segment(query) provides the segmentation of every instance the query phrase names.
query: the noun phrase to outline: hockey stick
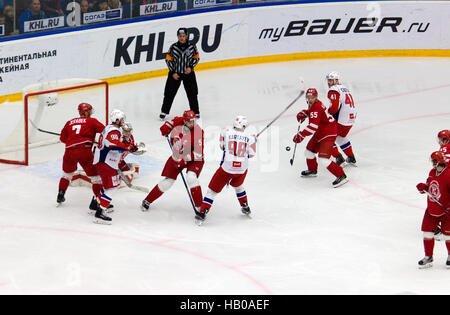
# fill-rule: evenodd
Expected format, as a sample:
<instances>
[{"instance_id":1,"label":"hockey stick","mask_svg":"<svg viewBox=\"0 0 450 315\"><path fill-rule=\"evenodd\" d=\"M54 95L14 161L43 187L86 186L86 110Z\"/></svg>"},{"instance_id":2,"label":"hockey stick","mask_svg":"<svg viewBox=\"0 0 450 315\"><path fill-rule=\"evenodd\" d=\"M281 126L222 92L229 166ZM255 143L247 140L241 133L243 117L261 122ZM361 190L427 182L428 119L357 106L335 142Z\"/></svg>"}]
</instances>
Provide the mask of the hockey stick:
<instances>
[{"instance_id":1,"label":"hockey stick","mask_svg":"<svg viewBox=\"0 0 450 315\"><path fill-rule=\"evenodd\" d=\"M448 213L449 215L449 209L447 208L443 205L432 195L427 191L426 190L426 194L436 203L443 208L447 215Z\"/></svg>"},{"instance_id":2,"label":"hockey stick","mask_svg":"<svg viewBox=\"0 0 450 315\"><path fill-rule=\"evenodd\" d=\"M182 179L187 192L192 206L195 213L197 213L197 211L194 204L193 199L190 192L183 174L181 169L178 166L178 169L180 173ZM168 143L172 152L173 153L174 153L172 145L168 136L166 136Z\"/></svg>"},{"instance_id":3,"label":"hockey stick","mask_svg":"<svg viewBox=\"0 0 450 315\"><path fill-rule=\"evenodd\" d=\"M293 165L293 164L295 157L297 145L298 143L296 142L294 146L293 155L291 159L290 158L290 163L292 167ZM297 134L300 131L301 125L302 124L299 124Z\"/></svg>"},{"instance_id":4,"label":"hockey stick","mask_svg":"<svg viewBox=\"0 0 450 315\"><path fill-rule=\"evenodd\" d=\"M119 168L118 171L120 177L130 189L132 189L144 192L148 194L151 191L146 187L133 185L123 173Z\"/></svg>"},{"instance_id":5,"label":"hockey stick","mask_svg":"<svg viewBox=\"0 0 450 315\"><path fill-rule=\"evenodd\" d=\"M301 83L301 90L299 94L290 104L265 127L256 135L256 139L257 138L266 130L277 120L297 101L300 97L302 97L305 92L304 87L304 82L303 78L300 79Z\"/></svg>"},{"instance_id":6,"label":"hockey stick","mask_svg":"<svg viewBox=\"0 0 450 315\"><path fill-rule=\"evenodd\" d=\"M39 131L45 133L57 136L59 136L62 134L54 132L41 129L35 125L33 121L30 118L29 120L30 122L33 127Z\"/></svg>"}]
</instances>

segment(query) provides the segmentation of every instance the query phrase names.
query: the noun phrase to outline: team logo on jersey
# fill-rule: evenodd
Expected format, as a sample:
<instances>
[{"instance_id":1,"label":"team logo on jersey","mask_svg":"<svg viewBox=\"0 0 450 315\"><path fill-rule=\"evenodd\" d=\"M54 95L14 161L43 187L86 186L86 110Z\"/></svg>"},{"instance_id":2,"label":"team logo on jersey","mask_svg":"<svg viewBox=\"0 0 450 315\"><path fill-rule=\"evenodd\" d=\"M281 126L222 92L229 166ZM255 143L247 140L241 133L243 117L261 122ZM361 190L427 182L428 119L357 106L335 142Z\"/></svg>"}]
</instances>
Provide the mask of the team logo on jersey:
<instances>
[{"instance_id":1,"label":"team logo on jersey","mask_svg":"<svg viewBox=\"0 0 450 315\"><path fill-rule=\"evenodd\" d=\"M433 180L430 184L429 187L429 192L435 199L439 200L441 196L439 188L439 184L438 182Z\"/></svg>"},{"instance_id":2,"label":"team logo on jersey","mask_svg":"<svg viewBox=\"0 0 450 315\"><path fill-rule=\"evenodd\" d=\"M241 162L233 161L232 165L234 165L232 166L238 168L242 166L242 163Z\"/></svg>"}]
</instances>

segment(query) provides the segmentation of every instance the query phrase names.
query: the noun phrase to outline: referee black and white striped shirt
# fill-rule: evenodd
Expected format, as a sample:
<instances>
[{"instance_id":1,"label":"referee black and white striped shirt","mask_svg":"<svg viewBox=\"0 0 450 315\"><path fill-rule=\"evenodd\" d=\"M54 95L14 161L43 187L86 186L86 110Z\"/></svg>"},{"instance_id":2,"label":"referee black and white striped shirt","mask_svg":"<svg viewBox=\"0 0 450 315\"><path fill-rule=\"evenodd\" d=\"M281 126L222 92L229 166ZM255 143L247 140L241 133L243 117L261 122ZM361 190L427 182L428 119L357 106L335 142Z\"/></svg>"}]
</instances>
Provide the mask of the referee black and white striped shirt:
<instances>
[{"instance_id":1,"label":"referee black and white striped shirt","mask_svg":"<svg viewBox=\"0 0 450 315\"><path fill-rule=\"evenodd\" d=\"M182 44L178 42L172 45L166 55L166 63L171 73L185 74L186 68L190 67L192 71L199 61L199 53L196 45L188 43Z\"/></svg>"}]
</instances>

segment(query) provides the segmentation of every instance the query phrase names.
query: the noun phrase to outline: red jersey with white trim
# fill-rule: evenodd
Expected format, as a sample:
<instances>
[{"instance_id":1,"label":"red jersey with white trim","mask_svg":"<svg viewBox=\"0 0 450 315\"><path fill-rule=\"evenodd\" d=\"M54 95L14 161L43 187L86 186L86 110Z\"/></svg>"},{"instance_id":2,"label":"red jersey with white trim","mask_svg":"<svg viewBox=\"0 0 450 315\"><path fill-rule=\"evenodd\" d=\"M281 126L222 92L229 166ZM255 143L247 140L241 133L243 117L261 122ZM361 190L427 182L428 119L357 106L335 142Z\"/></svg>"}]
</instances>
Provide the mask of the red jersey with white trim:
<instances>
[{"instance_id":1,"label":"red jersey with white trim","mask_svg":"<svg viewBox=\"0 0 450 315\"><path fill-rule=\"evenodd\" d=\"M429 176L426 182L428 186L428 192L441 204L448 209L450 206L450 170L447 166L443 171L439 173L434 169L430 170ZM445 210L428 195L427 202L427 210L430 215L438 217L445 214Z\"/></svg>"},{"instance_id":2,"label":"red jersey with white trim","mask_svg":"<svg viewBox=\"0 0 450 315\"><path fill-rule=\"evenodd\" d=\"M308 114L308 118L309 124L300 134L304 137L317 134L318 139L320 140L329 136L337 136L337 127L335 119L329 114L325 105L318 99L306 112Z\"/></svg>"},{"instance_id":3,"label":"red jersey with white trim","mask_svg":"<svg viewBox=\"0 0 450 315\"><path fill-rule=\"evenodd\" d=\"M446 159L447 163L450 163L450 143L447 144L442 146L439 150L439 151L443 153Z\"/></svg>"},{"instance_id":4,"label":"red jersey with white trim","mask_svg":"<svg viewBox=\"0 0 450 315\"><path fill-rule=\"evenodd\" d=\"M108 164L112 168L117 170L120 161L122 156L123 152L128 150L129 145L123 143L122 130L111 124L111 125L106 126L100 136L98 145L95 151L94 158L94 164L101 162Z\"/></svg>"},{"instance_id":5,"label":"red jersey with white trim","mask_svg":"<svg viewBox=\"0 0 450 315\"><path fill-rule=\"evenodd\" d=\"M74 147L81 144L87 144L91 145L94 143L96 134L100 133L104 130L105 126L96 119L89 117L80 117L69 120L65 125L61 132L60 141L66 145L66 148Z\"/></svg>"},{"instance_id":6,"label":"red jersey with white trim","mask_svg":"<svg viewBox=\"0 0 450 315\"><path fill-rule=\"evenodd\" d=\"M221 166L226 173L233 174L244 174L248 168L248 159L254 157L256 154L256 139L254 135L250 135L245 131L240 131L233 128L225 128L220 135L220 148L224 151Z\"/></svg>"},{"instance_id":7,"label":"red jersey with white trim","mask_svg":"<svg viewBox=\"0 0 450 315\"><path fill-rule=\"evenodd\" d=\"M171 121L166 121L160 129L163 136L170 135L170 140L173 147L173 152L172 156L175 161L185 160L186 162L195 161L204 161L204 132L198 124L195 124L193 129L191 130L184 125L184 117L176 117Z\"/></svg>"},{"instance_id":8,"label":"red jersey with white trim","mask_svg":"<svg viewBox=\"0 0 450 315\"><path fill-rule=\"evenodd\" d=\"M330 114L332 114L336 121L341 125L348 126L352 126L355 121L357 112L353 98L348 88L341 84L336 84L331 87L328 92L328 98L330 102L329 108L328 110Z\"/></svg>"}]
</instances>

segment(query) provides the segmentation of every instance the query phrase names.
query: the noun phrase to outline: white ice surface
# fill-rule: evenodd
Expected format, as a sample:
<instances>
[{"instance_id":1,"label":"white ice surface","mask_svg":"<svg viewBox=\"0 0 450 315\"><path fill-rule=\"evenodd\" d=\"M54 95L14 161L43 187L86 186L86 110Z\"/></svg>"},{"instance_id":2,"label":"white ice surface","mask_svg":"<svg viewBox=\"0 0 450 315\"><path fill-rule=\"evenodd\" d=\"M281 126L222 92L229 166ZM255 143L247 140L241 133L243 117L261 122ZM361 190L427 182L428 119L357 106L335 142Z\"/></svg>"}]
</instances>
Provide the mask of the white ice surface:
<instances>
[{"instance_id":1,"label":"white ice surface","mask_svg":"<svg viewBox=\"0 0 450 315\"><path fill-rule=\"evenodd\" d=\"M352 92L358 109L357 121L350 135L358 163L358 168L345 168L351 182L337 189L331 188L332 176L322 168L315 179L300 178L300 171L305 169L304 149L306 141L299 145L294 166L288 164L293 151L285 151L297 129L295 114L306 105L303 98L260 138L258 156L252 161L245 185L254 219L242 217L233 189L227 188L217 197L204 225L200 228L194 224L192 211L181 179L144 214L138 208L145 194L125 188L112 195L115 208L112 226L94 225L86 212L92 193L85 187L70 187L66 195L68 201L58 209L55 204L63 147L58 145L31 150L31 167L0 165L0 294L95 294L368 294L450 294L449 271L444 268L447 253L443 242L437 242L435 248L435 267L418 271L417 262L423 255L420 227L426 201L414 188L417 183L426 179L430 167L429 154L438 148L435 136L439 130L450 127L450 78L450 60L442 58L370 58L286 62L198 72L199 96L203 124L207 132L207 160L200 178L204 192L218 165L217 130L231 123L236 114L247 115L254 128L261 129L297 96L300 75L308 86L318 87L321 100L326 99L325 74L333 70L339 71ZM150 151L140 159L142 174L135 184L153 187L160 179L160 171L169 154L167 142L159 135L159 114L165 77L113 86L110 93L111 107L123 109L133 124L137 140L146 142ZM188 104L182 87L176 98L171 114L180 114Z\"/></svg>"}]
</instances>

